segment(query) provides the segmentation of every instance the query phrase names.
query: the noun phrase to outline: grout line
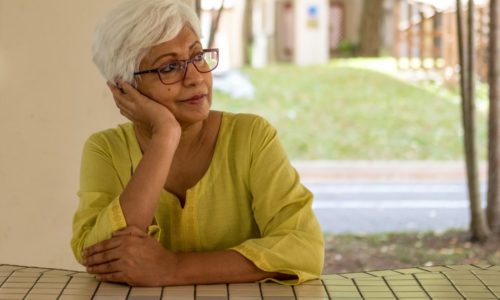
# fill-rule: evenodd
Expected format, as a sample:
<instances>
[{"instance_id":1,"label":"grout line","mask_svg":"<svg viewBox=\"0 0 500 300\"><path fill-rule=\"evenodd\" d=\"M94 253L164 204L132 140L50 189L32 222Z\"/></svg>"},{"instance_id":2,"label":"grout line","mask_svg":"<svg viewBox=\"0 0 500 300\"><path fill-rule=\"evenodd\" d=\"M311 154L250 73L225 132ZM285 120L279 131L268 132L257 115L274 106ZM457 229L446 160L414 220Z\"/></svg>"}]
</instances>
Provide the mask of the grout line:
<instances>
[{"instance_id":1,"label":"grout line","mask_svg":"<svg viewBox=\"0 0 500 300\"><path fill-rule=\"evenodd\" d=\"M41 273L54 270L71 272L76 273L86 273L84 272L78 271L66 269L54 268L48 267L30 266L12 265L6 264L8 265L3 264L2 266L20 267L21 268L14 271L16 271L24 269L34 268L35 269L48 269L44 271Z\"/></svg>"},{"instance_id":2,"label":"grout line","mask_svg":"<svg viewBox=\"0 0 500 300\"><path fill-rule=\"evenodd\" d=\"M411 275L418 284L424 293L427 295L428 299L433 299L431 295L428 292L422 284L418 279L415 274L411 274ZM425 271L430 272L430 271L425 270Z\"/></svg>"},{"instance_id":3,"label":"grout line","mask_svg":"<svg viewBox=\"0 0 500 300\"><path fill-rule=\"evenodd\" d=\"M99 281L99 282L93 293L91 297L91 300L95 298L94 297L96 296L96 294L100 287L102 283L102 281Z\"/></svg>"},{"instance_id":4,"label":"grout line","mask_svg":"<svg viewBox=\"0 0 500 300\"><path fill-rule=\"evenodd\" d=\"M479 266L475 264L470 264L473 266L482 270L485 270L489 268L490 266L489 265L484 268Z\"/></svg>"},{"instance_id":5,"label":"grout line","mask_svg":"<svg viewBox=\"0 0 500 300\"><path fill-rule=\"evenodd\" d=\"M129 288L125 299L128 299L130 294L132 290L132 286L129 285Z\"/></svg>"},{"instance_id":6,"label":"grout line","mask_svg":"<svg viewBox=\"0 0 500 300\"><path fill-rule=\"evenodd\" d=\"M23 300L26 299L26 298L30 293L39 280L43 275L43 272L41 272L33 284L25 294L23 298L22 298Z\"/></svg>"},{"instance_id":7,"label":"grout line","mask_svg":"<svg viewBox=\"0 0 500 300\"><path fill-rule=\"evenodd\" d=\"M396 299L398 299L398 297L395 292L395 290L394 292L391 286L388 282L384 276L381 277L384 282L389 289Z\"/></svg>"},{"instance_id":8,"label":"grout line","mask_svg":"<svg viewBox=\"0 0 500 300\"><path fill-rule=\"evenodd\" d=\"M165 286L163 286L161 287L160 300L162 300L163 299Z\"/></svg>"},{"instance_id":9,"label":"grout line","mask_svg":"<svg viewBox=\"0 0 500 300\"><path fill-rule=\"evenodd\" d=\"M291 286L293 294L295 299L298 299L296 293L294 286L293 285Z\"/></svg>"},{"instance_id":10,"label":"grout line","mask_svg":"<svg viewBox=\"0 0 500 300\"><path fill-rule=\"evenodd\" d=\"M61 290L59 294L56 299L57 300L61 297L64 291L68 285L69 283L73 278L72 276L68 276L67 275L68 279L64 286Z\"/></svg>"},{"instance_id":11,"label":"grout line","mask_svg":"<svg viewBox=\"0 0 500 300\"><path fill-rule=\"evenodd\" d=\"M355 278L351 278L351 280L356 288L356 289L363 300L365 300L365 298L359 287L354 279Z\"/></svg>"},{"instance_id":12,"label":"grout line","mask_svg":"<svg viewBox=\"0 0 500 300\"><path fill-rule=\"evenodd\" d=\"M461 291L460 292L456 286L448 276L446 273L441 272L450 283L452 286L459 294L462 298L463 299L467 299L467 298Z\"/></svg>"},{"instance_id":13,"label":"grout line","mask_svg":"<svg viewBox=\"0 0 500 300\"><path fill-rule=\"evenodd\" d=\"M471 271L472 274L485 286L490 293L492 293L493 296L498 297L496 293L480 278L477 274Z\"/></svg>"},{"instance_id":14,"label":"grout line","mask_svg":"<svg viewBox=\"0 0 500 300\"><path fill-rule=\"evenodd\" d=\"M0 283L0 287L2 287L4 283L8 281L8 280L12 275L13 273L14 275L15 270L12 270L10 274L6 277L4 281Z\"/></svg>"},{"instance_id":15,"label":"grout line","mask_svg":"<svg viewBox=\"0 0 500 300\"><path fill-rule=\"evenodd\" d=\"M326 293L328 297L328 299L331 299L331 297L327 288L323 280L321 279L319 280L321 281L323 288L324 288Z\"/></svg>"}]
</instances>

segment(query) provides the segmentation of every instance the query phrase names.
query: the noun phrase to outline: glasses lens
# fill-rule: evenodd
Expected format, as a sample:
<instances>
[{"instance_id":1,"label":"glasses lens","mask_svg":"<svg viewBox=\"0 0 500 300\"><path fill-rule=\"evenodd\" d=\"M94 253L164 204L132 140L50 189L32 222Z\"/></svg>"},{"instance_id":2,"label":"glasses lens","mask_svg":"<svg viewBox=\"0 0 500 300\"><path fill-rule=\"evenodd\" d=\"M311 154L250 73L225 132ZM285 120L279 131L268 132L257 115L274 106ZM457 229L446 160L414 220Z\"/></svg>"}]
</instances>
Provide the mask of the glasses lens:
<instances>
[{"instance_id":1,"label":"glasses lens","mask_svg":"<svg viewBox=\"0 0 500 300\"><path fill-rule=\"evenodd\" d=\"M174 62L166 65L158 69L158 73L162 82L166 84L172 83L181 80L183 76L183 69L181 65L181 62Z\"/></svg>"},{"instance_id":2,"label":"glasses lens","mask_svg":"<svg viewBox=\"0 0 500 300\"><path fill-rule=\"evenodd\" d=\"M187 66L184 61L177 61L168 64L158 69L158 73L161 81L165 84L170 84L175 83L180 81L184 78ZM205 73L209 72L213 70L217 67L218 63L218 55L217 51L208 51L199 54L188 61L192 62L198 71L198 72Z\"/></svg>"},{"instance_id":3,"label":"glasses lens","mask_svg":"<svg viewBox=\"0 0 500 300\"><path fill-rule=\"evenodd\" d=\"M206 71L204 72L209 72L216 68L218 63L219 63L219 58L216 51L210 51L208 52L204 52L203 55L203 60L205 61Z\"/></svg>"},{"instance_id":4,"label":"glasses lens","mask_svg":"<svg viewBox=\"0 0 500 300\"><path fill-rule=\"evenodd\" d=\"M213 51L208 51L210 52L204 52L202 55L202 59L200 60L194 60L194 63L199 72L209 72L213 70L217 67L218 61L218 57L217 52Z\"/></svg>"}]
</instances>

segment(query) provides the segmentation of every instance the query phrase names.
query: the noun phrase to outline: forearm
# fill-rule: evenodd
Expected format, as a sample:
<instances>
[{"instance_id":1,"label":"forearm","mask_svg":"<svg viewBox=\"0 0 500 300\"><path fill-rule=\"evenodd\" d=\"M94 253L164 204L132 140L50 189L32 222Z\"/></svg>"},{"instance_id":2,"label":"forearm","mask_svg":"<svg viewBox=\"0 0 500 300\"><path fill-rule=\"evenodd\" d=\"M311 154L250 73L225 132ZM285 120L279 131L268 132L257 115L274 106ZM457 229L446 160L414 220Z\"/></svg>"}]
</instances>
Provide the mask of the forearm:
<instances>
[{"instance_id":1,"label":"forearm","mask_svg":"<svg viewBox=\"0 0 500 300\"><path fill-rule=\"evenodd\" d=\"M183 253L178 253L175 268L176 272L174 276L166 281L166 285L202 284L221 283L252 282L268 278L273 278L287 276L282 274L266 272L258 268L249 260L239 253L233 250L224 250L226 251Z\"/></svg>"},{"instance_id":2,"label":"forearm","mask_svg":"<svg viewBox=\"0 0 500 300\"><path fill-rule=\"evenodd\" d=\"M163 138L158 136L152 138L148 146L147 150L144 154L133 175L120 197L120 204L128 226L134 226L142 230L146 230L149 225L151 225L155 212L157 208L161 192L168 176L177 145L177 141L172 138Z\"/></svg>"}]
</instances>

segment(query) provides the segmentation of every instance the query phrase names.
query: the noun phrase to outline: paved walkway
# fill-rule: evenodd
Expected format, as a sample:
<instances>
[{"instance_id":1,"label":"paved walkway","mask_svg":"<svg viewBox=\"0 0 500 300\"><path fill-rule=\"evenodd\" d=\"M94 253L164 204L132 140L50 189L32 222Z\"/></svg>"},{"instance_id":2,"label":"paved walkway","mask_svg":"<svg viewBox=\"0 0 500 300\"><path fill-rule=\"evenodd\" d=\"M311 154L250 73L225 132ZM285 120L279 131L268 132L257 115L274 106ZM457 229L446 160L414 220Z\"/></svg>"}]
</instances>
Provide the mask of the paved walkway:
<instances>
[{"instance_id":1,"label":"paved walkway","mask_svg":"<svg viewBox=\"0 0 500 300\"><path fill-rule=\"evenodd\" d=\"M294 161L292 163L298 171L305 186L311 190L315 197L313 208L324 231L335 233L364 233L425 230L442 231L452 228L467 228L469 221L469 210L464 163L459 161L440 162L436 161ZM480 163L481 195L485 196L486 163Z\"/></svg>"}]
</instances>

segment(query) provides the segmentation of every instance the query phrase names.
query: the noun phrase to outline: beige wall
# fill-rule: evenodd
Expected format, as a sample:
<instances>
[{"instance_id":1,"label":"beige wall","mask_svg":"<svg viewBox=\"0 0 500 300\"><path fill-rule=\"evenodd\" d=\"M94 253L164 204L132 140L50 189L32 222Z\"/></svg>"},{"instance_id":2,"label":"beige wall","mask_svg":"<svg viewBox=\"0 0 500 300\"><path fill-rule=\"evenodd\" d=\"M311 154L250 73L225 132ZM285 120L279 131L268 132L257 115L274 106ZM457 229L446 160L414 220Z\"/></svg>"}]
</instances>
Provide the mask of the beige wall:
<instances>
[{"instance_id":1,"label":"beige wall","mask_svg":"<svg viewBox=\"0 0 500 300\"><path fill-rule=\"evenodd\" d=\"M90 133L105 128L112 127L124 120L117 112L104 82L91 62L90 51L91 36L98 19L119 0L91 0L79 1L57 0L0 0L0 125L2 136L0 151L0 263L30 265L77 269L69 247L72 215L78 203L77 196L79 163L83 141Z\"/></svg>"}]
</instances>

